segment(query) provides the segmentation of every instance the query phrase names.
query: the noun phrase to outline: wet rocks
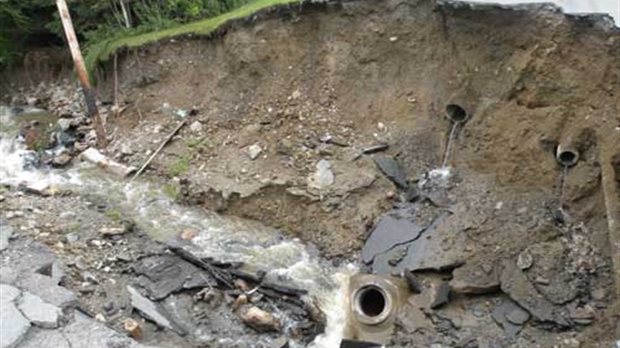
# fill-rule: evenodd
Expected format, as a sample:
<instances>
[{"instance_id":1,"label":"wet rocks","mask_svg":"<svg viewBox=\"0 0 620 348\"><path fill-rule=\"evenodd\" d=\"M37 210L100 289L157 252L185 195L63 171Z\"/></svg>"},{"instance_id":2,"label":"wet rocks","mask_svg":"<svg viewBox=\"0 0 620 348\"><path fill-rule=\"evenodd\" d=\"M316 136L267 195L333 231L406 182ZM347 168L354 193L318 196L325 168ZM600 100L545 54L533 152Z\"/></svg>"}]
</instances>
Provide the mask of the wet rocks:
<instances>
[{"instance_id":1,"label":"wet rocks","mask_svg":"<svg viewBox=\"0 0 620 348\"><path fill-rule=\"evenodd\" d=\"M242 308L239 314L239 318L248 326L258 332L263 332L278 331L280 327L280 324L273 314L254 306L247 308Z\"/></svg>"},{"instance_id":2,"label":"wet rocks","mask_svg":"<svg viewBox=\"0 0 620 348\"><path fill-rule=\"evenodd\" d=\"M374 159L375 163L382 173L389 179L398 187L403 189L407 187L406 175L404 170L402 166L394 159L390 157L384 156L378 157Z\"/></svg>"},{"instance_id":3,"label":"wet rocks","mask_svg":"<svg viewBox=\"0 0 620 348\"><path fill-rule=\"evenodd\" d=\"M54 156L51 163L53 166L58 168L63 167L67 165L71 162L72 158L72 157L68 152L64 151Z\"/></svg>"},{"instance_id":4,"label":"wet rocks","mask_svg":"<svg viewBox=\"0 0 620 348\"><path fill-rule=\"evenodd\" d=\"M164 299L170 294L178 291L182 289L189 289L211 287L217 285L210 277L195 266L175 256L156 256L139 260L133 267L134 272L138 275L137 283L147 291L148 295L151 299L158 300Z\"/></svg>"}]
</instances>

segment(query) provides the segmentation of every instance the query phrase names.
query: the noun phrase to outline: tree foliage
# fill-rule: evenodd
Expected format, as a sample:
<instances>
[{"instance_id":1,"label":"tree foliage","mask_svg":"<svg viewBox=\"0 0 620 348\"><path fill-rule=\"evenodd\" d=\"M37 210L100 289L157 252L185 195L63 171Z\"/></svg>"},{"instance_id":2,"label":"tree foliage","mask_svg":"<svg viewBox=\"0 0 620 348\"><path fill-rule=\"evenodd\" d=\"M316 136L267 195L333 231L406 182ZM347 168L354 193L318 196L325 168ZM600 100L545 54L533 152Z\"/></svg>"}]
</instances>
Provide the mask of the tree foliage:
<instances>
[{"instance_id":1,"label":"tree foliage","mask_svg":"<svg viewBox=\"0 0 620 348\"><path fill-rule=\"evenodd\" d=\"M216 16L234 9L253 0L67 0L76 32L86 50L118 37L165 29L199 19ZM56 45L61 45L65 40L54 0L0 0L0 67L6 67L19 60L20 55L32 48Z\"/></svg>"}]
</instances>

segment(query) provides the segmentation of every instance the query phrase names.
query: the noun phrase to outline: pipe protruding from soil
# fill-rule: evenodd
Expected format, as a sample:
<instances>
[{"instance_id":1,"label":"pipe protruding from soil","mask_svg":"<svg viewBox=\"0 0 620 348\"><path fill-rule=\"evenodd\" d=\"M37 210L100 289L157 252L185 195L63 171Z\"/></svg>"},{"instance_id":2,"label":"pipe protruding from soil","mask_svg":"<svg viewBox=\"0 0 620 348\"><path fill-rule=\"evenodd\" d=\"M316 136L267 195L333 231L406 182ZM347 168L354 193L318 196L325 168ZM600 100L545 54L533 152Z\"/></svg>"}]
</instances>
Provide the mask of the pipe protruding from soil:
<instances>
[{"instance_id":1,"label":"pipe protruding from soil","mask_svg":"<svg viewBox=\"0 0 620 348\"><path fill-rule=\"evenodd\" d=\"M557 147L556 154L556 159L561 166L569 167L574 166L579 160L579 151L570 143L562 143Z\"/></svg>"},{"instance_id":2,"label":"pipe protruding from soil","mask_svg":"<svg viewBox=\"0 0 620 348\"><path fill-rule=\"evenodd\" d=\"M392 311L393 301L389 292L378 284L361 286L354 294L354 304L356 319L365 324L370 325L376 325L380 324L388 318Z\"/></svg>"},{"instance_id":3,"label":"pipe protruding from soil","mask_svg":"<svg viewBox=\"0 0 620 348\"><path fill-rule=\"evenodd\" d=\"M445 109L447 118L451 120L452 122L459 123L465 122L469 118L469 114L467 112L463 107L458 104L454 103L449 103L451 104L447 104Z\"/></svg>"}]
</instances>

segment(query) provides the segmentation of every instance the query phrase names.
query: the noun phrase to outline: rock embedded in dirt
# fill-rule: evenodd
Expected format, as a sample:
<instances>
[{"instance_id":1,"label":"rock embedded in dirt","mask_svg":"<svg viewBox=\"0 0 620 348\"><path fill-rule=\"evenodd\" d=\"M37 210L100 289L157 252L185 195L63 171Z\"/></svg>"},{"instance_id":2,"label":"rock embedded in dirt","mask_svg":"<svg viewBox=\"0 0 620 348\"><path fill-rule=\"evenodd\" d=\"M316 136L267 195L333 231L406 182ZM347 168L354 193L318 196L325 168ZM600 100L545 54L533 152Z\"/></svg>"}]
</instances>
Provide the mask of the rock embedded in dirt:
<instances>
[{"instance_id":1,"label":"rock embedded in dirt","mask_svg":"<svg viewBox=\"0 0 620 348\"><path fill-rule=\"evenodd\" d=\"M241 309L239 316L242 321L248 326L258 332L262 333L264 332L279 331L280 327L280 324L273 314L254 306L250 307L246 307Z\"/></svg>"},{"instance_id":2,"label":"rock embedded in dirt","mask_svg":"<svg viewBox=\"0 0 620 348\"><path fill-rule=\"evenodd\" d=\"M247 148L247 153L250 159L253 160L257 159L259 157L263 150L259 145L255 144L252 145Z\"/></svg>"},{"instance_id":3,"label":"rock embedded in dirt","mask_svg":"<svg viewBox=\"0 0 620 348\"><path fill-rule=\"evenodd\" d=\"M450 288L449 282L442 282L438 287L437 285L434 289L432 300L430 306L431 309L435 309L439 308L449 302L451 289Z\"/></svg>"},{"instance_id":4,"label":"rock embedded in dirt","mask_svg":"<svg viewBox=\"0 0 620 348\"><path fill-rule=\"evenodd\" d=\"M394 159L390 157L385 156L381 156L374 159L375 163L382 173L389 179L398 187L402 189L407 187L406 175L404 170L400 163Z\"/></svg>"},{"instance_id":5,"label":"rock embedded in dirt","mask_svg":"<svg viewBox=\"0 0 620 348\"><path fill-rule=\"evenodd\" d=\"M419 294L422 292L423 286L422 284L416 275L411 271L407 269L405 269L403 273L404 276L406 280L410 290L413 294Z\"/></svg>"},{"instance_id":6,"label":"rock embedded in dirt","mask_svg":"<svg viewBox=\"0 0 620 348\"><path fill-rule=\"evenodd\" d=\"M519 254L517 260L517 267L519 267L519 269L524 270L529 269L533 264L533 258L531 254L526 250L525 250Z\"/></svg>"},{"instance_id":7,"label":"rock embedded in dirt","mask_svg":"<svg viewBox=\"0 0 620 348\"><path fill-rule=\"evenodd\" d=\"M194 121L190 126L189 128L192 133L198 133L202 131L204 127L203 128L203 124L199 121Z\"/></svg>"},{"instance_id":8,"label":"rock embedded in dirt","mask_svg":"<svg viewBox=\"0 0 620 348\"><path fill-rule=\"evenodd\" d=\"M37 273L32 273L20 277L16 283L16 285L25 291L37 296L46 302L59 308L64 311L74 307L78 304L77 296L71 291L63 287L57 285L57 280Z\"/></svg>"},{"instance_id":9,"label":"rock embedded in dirt","mask_svg":"<svg viewBox=\"0 0 620 348\"><path fill-rule=\"evenodd\" d=\"M123 328L128 335L134 339L138 340L142 338L142 329L138 322L136 321L132 318L128 318L123 321Z\"/></svg>"},{"instance_id":10,"label":"rock embedded in dirt","mask_svg":"<svg viewBox=\"0 0 620 348\"><path fill-rule=\"evenodd\" d=\"M331 162L322 158L316 165L316 172L308 178L308 186L315 189L322 190L326 189L333 184L335 179L334 174L331 168L332 166Z\"/></svg>"},{"instance_id":11,"label":"rock embedded in dirt","mask_svg":"<svg viewBox=\"0 0 620 348\"><path fill-rule=\"evenodd\" d=\"M128 232L129 230L124 226L122 227L104 227L99 230L99 233L104 236L108 237L113 236L117 236L122 235Z\"/></svg>"}]
</instances>

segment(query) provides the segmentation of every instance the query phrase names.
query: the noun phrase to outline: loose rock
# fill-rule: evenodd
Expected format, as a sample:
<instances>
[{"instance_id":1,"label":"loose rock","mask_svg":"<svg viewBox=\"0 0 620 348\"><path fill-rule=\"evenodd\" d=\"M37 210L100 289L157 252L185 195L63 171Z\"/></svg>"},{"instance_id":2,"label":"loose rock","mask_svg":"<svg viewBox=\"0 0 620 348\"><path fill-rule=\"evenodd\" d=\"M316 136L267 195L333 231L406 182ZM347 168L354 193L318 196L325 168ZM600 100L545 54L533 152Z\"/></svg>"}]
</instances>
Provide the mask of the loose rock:
<instances>
[{"instance_id":1,"label":"loose rock","mask_svg":"<svg viewBox=\"0 0 620 348\"><path fill-rule=\"evenodd\" d=\"M280 326L279 322L274 316L274 315L259 308L254 306L241 311L240 318L245 324L253 329L258 332L278 331Z\"/></svg>"},{"instance_id":2,"label":"loose rock","mask_svg":"<svg viewBox=\"0 0 620 348\"><path fill-rule=\"evenodd\" d=\"M128 318L123 321L123 327L126 332L133 338L137 340L141 339L142 335L142 330L138 322L131 318Z\"/></svg>"},{"instance_id":3,"label":"loose rock","mask_svg":"<svg viewBox=\"0 0 620 348\"><path fill-rule=\"evenodd\" d=\"M262 152L263 151L261 147L259 145L255 144L252 144L247 150L248 155L252 161L258 158Z\"/></svg>"}]
</instances>

